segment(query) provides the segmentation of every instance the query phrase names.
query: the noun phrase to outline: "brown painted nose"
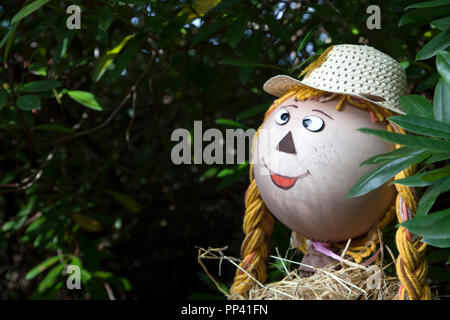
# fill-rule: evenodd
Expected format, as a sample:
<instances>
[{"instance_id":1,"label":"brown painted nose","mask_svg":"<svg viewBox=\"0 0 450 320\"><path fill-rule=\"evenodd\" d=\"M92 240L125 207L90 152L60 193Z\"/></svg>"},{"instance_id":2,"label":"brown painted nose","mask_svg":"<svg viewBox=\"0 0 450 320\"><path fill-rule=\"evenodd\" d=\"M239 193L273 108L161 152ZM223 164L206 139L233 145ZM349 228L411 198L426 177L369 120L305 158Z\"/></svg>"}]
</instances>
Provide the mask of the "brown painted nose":
<instances>
[{"instance_id":1,"label":"brown painted nose","mask_svg":"<svg viewBox=\"0 0 450 320\"><path fill-rule=\"evenodd\" d=\"M289 131L281 140L278 145L277 148L280 152L283 152L291 154L296 154L296 151L291 131Z\"/></svg>"}]
</instances>

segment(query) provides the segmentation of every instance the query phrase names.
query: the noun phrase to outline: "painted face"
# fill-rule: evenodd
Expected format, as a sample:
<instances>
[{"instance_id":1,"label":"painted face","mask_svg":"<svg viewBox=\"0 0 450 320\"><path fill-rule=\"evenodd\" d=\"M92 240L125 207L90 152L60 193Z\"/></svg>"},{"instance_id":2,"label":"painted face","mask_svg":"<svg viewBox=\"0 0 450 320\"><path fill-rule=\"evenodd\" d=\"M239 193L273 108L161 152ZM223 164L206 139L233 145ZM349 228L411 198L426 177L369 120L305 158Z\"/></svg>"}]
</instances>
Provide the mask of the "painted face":
<instances>
[{"instance_id":1,"label":"painted face","mask_svg":"<svg viewBox=\"0 0 450 320\"><path fill-rule=\"evenodd\" d=\"M359 128L385 129L383 125L372 122L367 112L352 106L346 102L340 112L336 110L337 101L319 102L314 100L296 101L291 97L285 101L267 117L259 132L254 151L254 176L263 201L276 218L292 230L311 239L323 241L340 241L356 237L365 233L381 218L394 200L394 187L385 185L363 196L346 199L347 193L362 175L372 169L374 166L358 166L361 162L374 155L387 152L393 149L392 145L376 137L355 131Z\"/></svg>"}]
</instances>

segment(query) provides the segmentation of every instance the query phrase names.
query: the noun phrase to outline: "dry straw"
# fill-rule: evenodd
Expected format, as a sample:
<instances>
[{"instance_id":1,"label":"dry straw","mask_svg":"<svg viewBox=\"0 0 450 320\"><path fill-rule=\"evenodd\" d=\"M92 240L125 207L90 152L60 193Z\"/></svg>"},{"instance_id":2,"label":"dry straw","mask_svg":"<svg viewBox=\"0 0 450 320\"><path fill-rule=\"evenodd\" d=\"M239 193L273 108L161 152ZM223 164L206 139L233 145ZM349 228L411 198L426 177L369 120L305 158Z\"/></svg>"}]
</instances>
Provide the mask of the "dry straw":
<instances>
[{"instance_id":1,"label":"dry straw","mask_svg":"<svg viewBox=\"0 0 450 320\"><path fill-rule=\"evenodd\" d=\"M239 265L240 260L232 257L225 256L223 252L228 248L199 248L198 255L198 261L206 273L219 289L228 299L239 300L352 300L398 300L397 292L401 283L397 277L388 276L384 271L394 263L395 259L391 253L392 262L383 267L381 263L382 259L376 264L369 266L364 266L345 259L339 262L334 262L323 268L312 268L316 271L311 277L301 278L296 270L288 271L286 264L298 266L303 264L281 257L277 250L277 256L269 256L276 261L280 261L283 266L281 270L285 277L280 281L268 284L263 284L253 277L251 273L243 269ZM254 280L256 285L248 292L248 296L242 296L230 295L217 281L208 270L202 261L206 259L212 259L219 260L219 276L223 259L241 270Z\"/></svg>"}]
</instances>

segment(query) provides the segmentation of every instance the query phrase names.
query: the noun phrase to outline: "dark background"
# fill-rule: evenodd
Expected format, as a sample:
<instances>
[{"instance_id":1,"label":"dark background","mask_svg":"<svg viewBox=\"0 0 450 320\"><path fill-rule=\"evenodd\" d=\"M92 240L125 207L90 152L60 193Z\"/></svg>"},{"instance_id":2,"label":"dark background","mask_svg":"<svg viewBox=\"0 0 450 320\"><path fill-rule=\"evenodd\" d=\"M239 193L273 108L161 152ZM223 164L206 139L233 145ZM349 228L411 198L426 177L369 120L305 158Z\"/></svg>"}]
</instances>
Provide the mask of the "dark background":
<instances>
[{"instance_id":1,"label":"dark background","mask_svg":"<svg viewBox=\"0 0 450 320\"><path fill-rule=\"evenodd\" d=\"M49 1L16 23L12 19L23 7L39 1L2 1L0 7L1 62L0 81L4 92L0 97L0 265L0 299L109 299L149 299L224 298L213 286L197 262L197 247L229 247L225 254L237 257L243 236L241 226L244 210L244 195L248 182L248 165L173 165L170 158L172 131L178 128L192 129L194 120L203 120L203 128L255 128L261 123L264 110L273 98L262 91L263 82L277 74L298 75L305 60L331 44L364 42L394 57L406 68L411 91L431 99L436 81L434 59L415 61L416 52L441 31L430 27L429 21L449 14L441 8L431 8L414 15L409 23L399 26L405 8L416 1L211 1L183 1L97 0L91 1ZM60 273L65 263L82 266L82 290L65 290L66 277ZM449 276L442 262L449 250L435 253L435 270L430 272L441 291ZM231 286L235 268L224 261L219 279L217 261L208 261L207 266L221 283ZM381 30L369 30L366 26L367 8L372 3L381 7ZM71 3L81 6L81 30L68 30L66 9ZM289 231L277 223L272 244L283 252L288 245ZM88 92L83 103L74 96L73 90ZM26 84L42 80L36 87L26 89ZM272 266L270 280L280 275ZM31 106L19 100L28 95Z\"/></svg>"}]
</instances>

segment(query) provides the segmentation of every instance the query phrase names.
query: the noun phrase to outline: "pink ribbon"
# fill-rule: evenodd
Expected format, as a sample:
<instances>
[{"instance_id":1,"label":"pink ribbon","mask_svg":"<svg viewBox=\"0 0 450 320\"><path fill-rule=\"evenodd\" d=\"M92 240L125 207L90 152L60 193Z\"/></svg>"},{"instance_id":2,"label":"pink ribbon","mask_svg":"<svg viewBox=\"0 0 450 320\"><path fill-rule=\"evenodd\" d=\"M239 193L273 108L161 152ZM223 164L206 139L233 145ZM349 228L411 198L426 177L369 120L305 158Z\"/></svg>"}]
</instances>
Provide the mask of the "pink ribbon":
<instances>
[{"instance_id":1,"label":"pink ribbon","mask_svg":"<svg viewBox=\"0 0 450 320\"><path fill-rule=\"evenodd\" d=\"M320 242L312 241L312 244L315 250L332 258L339 261L342 261L343 259L342 257L334 253L334 252L327 248L327 247L331 246L329 244ZM363 263L361 263L361 265L366 266L370 265L377 257L379 254L381 250L381 248L379 248L372 257Z\"/></svg>"}]
</instances>

